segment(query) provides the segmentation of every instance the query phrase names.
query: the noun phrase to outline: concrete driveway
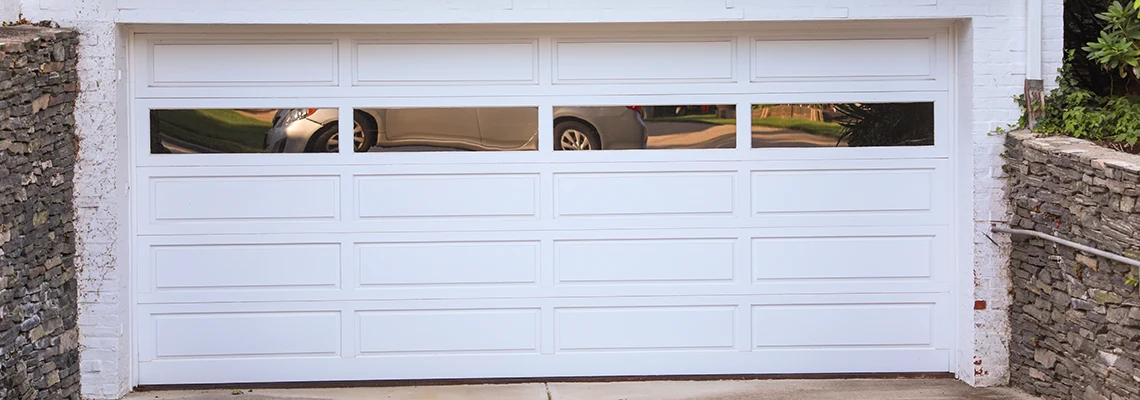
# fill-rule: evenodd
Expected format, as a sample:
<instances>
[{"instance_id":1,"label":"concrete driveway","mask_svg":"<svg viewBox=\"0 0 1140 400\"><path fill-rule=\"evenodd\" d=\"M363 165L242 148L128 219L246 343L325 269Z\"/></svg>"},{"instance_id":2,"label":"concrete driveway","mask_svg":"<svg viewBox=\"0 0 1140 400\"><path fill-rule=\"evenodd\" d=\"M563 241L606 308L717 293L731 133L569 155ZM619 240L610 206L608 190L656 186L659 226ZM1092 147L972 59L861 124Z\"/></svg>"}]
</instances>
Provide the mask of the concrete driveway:
<instances>
[{"instance_id":1,"label":"concrete driveway","mask_svg":"<svg viewBox=\"0 0 1140 400\"><path fill-rule=\"evenodd\" d=\"M797 400L1034 400L1038 399L1011 388L972 388L961 382L949 379L853 379L849 380L744 380L722 381L662 381L595 383L529 383L523 384L313 389L276 389L181 391L148 391L132 393L126 399L191 400L207 400L222 399L245 400L473 400L483 399L504 400Z\"/></svg>"}]
</instances>

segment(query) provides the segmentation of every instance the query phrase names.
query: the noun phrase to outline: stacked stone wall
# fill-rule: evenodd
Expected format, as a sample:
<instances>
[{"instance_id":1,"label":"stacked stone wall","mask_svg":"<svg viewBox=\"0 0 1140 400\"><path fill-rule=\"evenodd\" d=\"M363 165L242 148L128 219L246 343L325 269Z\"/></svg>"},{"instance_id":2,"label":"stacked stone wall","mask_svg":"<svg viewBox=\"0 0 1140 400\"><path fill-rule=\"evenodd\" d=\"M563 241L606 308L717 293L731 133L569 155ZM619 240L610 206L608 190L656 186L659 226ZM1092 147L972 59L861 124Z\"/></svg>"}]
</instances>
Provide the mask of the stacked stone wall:
<instances>
[{"instance_id":1,"label":"stacked stone wall","mask_svg":"<svg viewBox=\"0 0 1140 400\"><path fill-rule=\"evenodd\" d=\"M76 67L78 35L72 31L31 26L0 27L0 400L19 399L79 399L79 364L77 316L77 288L74 258L75 248L73 181L76 150L74 108L78 87Z\"/></svg>"},{"instance_id":2,"label":"stacked stone wall","mask_svg":"<svg viewBox=\"0 0 1140 400\"><path fill-rule=\"evenodd\" d=\"M1011 269L1014 290L1011 311L1011 381L1014 386L1048 399L1140 399L1140 295L1134 281L1140 279L1140 269L1046 241L1014 237L1011 253ZM1007 137L1007 153L1013 228L1034 230L1135 259L1140 259L1140 156L1111 151L1083 140L1064 137L1040 137L1018 131Z\"/></svg>"}]
</instances>

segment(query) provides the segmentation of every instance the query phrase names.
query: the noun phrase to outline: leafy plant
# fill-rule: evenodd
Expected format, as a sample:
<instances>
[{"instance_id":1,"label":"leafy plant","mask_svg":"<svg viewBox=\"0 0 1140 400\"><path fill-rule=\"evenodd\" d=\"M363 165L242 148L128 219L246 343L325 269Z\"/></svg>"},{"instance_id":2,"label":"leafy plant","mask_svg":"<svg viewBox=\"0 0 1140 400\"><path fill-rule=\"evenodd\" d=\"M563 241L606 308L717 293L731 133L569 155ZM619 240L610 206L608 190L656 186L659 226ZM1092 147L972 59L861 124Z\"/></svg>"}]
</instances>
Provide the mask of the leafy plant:
<instances>
[{"instance_id":1,"label":"leafy plant","mask_svg":"<svg viewBox=\"0 0 1140 400\"><path fill-rule=\"evenodd\" d=\"M1118 1L1114 1L1105 12L1096 15L1096 18L1106 23L1096 42L1089 43L1081 49L1086 51L1090 59L1100 64L1107 69L1116 70L1122 78L1130 76L1134 79L1140 79L1140 0L1136 0L1127 8Z\"/></svg>"},{"instance_id":2,"label":"leafy plant","mask_svg":"<svg viewBox=\"0 0 1140 400\"><path fill-rule=\"evenodd\" d=\"M1072 76L1071 65L1076 56L1074 51L1069 51L1064 64L1057 79L1058 85L1046 98L1042 117L1038 121L1035 131L1057 133L1100 142L1122 151L1137 152L1140 148L1137 144L1140 143L1140 96L1098 96L1090 90L1078 86L1079 82ZM1024 97L1017 100L1025 107Z\"/></svg>"}]
</instances>

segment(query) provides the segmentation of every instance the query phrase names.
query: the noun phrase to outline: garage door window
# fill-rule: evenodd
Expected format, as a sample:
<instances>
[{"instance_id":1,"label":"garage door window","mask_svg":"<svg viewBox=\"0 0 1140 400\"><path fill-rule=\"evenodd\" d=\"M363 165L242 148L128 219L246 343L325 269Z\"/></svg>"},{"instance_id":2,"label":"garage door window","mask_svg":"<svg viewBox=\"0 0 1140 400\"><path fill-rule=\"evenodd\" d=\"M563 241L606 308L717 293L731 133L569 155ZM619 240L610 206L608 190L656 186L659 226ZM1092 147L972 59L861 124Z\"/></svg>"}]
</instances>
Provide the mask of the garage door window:
<instances>
[{"instance_id":1,"label":"garage door window","mask_svg":"<svg viewBox=\"0 0 1140 400\"><path fill-rule=\"evenodd\" d=\"M752 148L831 147L882 147L905 146L934 146L935 126L934 103L930 102L912 103L848 103L826 104L776 104L754 105L752 111Z\"/></svg>"},{"instance_id":2,"label":"garage door window","mask_svg":"<svg viewBox=\"0 0 1140 400\"><path fill-rule=\"evenodd\" d=\"M363 130L363 150L359 145L356 151L382 152L401 151L405 152L438 151L494 151L499 150L538 151L538 107L454 107L450 108L358 108L354 110L354 127Z\"/></svg>"},{"instance_id":3,"label":"garage door window","mask_svg":"<svg viewBox=\"0 0 1140 400\"><path fill-rule=\"evenodd\" d=\"M275 139L281 132L273 132L277 126L298 127L307 122L316 129L321 127L308 119L331 115L335 120L337 109L166 109L150 110L151 139L150 144L150 154L239 153L302 152L305 147L289 148L282 147L285 142Z\"/></svg>"},{"instance_id":4,"label":"garage door window","mask_svg":"<svg viewBox=\"0 0 1140 400\"><path fill-rule=\"evenodd\" d=\"M659 149L731 149L736 147L736 105L689 105L589 106L554 106L554 137L557 150L598 150Z\"/></svg>"}]
</instances>

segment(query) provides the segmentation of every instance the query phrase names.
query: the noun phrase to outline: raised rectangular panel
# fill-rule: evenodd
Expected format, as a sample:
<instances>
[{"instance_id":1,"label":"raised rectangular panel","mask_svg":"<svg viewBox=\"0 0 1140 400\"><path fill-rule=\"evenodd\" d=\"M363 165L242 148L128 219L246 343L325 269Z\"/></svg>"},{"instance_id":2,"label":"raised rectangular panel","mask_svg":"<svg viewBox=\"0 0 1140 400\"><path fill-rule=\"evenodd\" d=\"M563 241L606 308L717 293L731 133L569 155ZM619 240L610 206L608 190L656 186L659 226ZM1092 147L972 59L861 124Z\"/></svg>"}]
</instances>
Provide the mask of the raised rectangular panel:
<instances>
[{"instance_id":1,"label":"raised rectangular panel","mask_svg":"<svg viewBox=\"0 0 1140 400\"><path fill-rule=\"evenodd\" d=\"M691 82L732 81L734 77L734 41L730 39L710 39L706 40L650 41L558 41L555 48L555 83L626 81L643 82Z\"/></svg>"},{"instance_id":2,"label":"raised rectangular panel","mask_svg":"<svg viewBox=\"0 0 1140 400\"><path fill-rule=\"evenodd\" d=\"M936 56L936 46L933 38L903 38L899 39L775 40L754 40L752 80L757 81L769 80L889 78L933 79Z\"/></svg>"},{"instance_id":3,"label":"raised rectangular panel","mask_svg":"<svg viewBox=\"0 0 1140 400\"><path fill-rule=\"evenodd\" d=\"M363 84L404 83L537 83L537 42L528 41L520 43L360 43L356 49L356 81Z\"/></svg>"},{"instance_id":4,"label":"raised rectangular panel","mask_svg":"<svg viewBox=\"0 0 1140 400\"><path fill-rule=\"evenodd\" d=\"M339 312L267 312L263 313L232 313L166 314L153 315L156 357L198 357L231 356L336 355L340 351Z\"/></svg>"},{"instance_id":5,"label":"raised rectangular panel","mask_svg":"<svg viewBox=\"0 0 1140 400\"><path fill-rule=\"evenodd\" d=\"M701 9L714 8L724 8L734 0L550 0L550 8L598 9L636 9L685 8Z\"/></svg>"},{"instance_id":6,"label":"raised rectangular panel","mask_svg":"<svg viewBox=\"0 0 1140 400\"><path fill-rule=\"evenodd\" d=\"M733 279L734 239L680 239L674 240L618 240L596 241L555 241L556 274L560 283L611 282L694 281L729 281Z\"/></svg>"},{"instance_id":7,"label":"raised rectangular panel","mask_svg":"<svg viewBox=\"0 0 1140 400\"><path fill-rule=\"evenodd\" d=\"M397 243L363 244L358 245L360 285L422 285L445 284L516 284L536 282L539 256L539 242L437 242L433 243Z\"/></svg>"},{"instance_id":8,"label":"raised rectangular panel","mask_svg":"<svg viewBox=\"0 0 1140 400\"><path fill-rule=\"evenodd\" d=\"M410 175L388 176L363 176L357 178L357 209L360 218L388 218L411 217L423 218L440 217L484 217L535 216L537 209L537 174L474 175Z\"/></svg>"},{"instance_id":9,"label":"raised rectangular panel","mask_svg":"<svg viewBox=\"0 0 1140 400\"><path fill-rule=\"evenodd\" d=\"M280 176L259 176L255 177L218 177L156 178L151 181L153 218L160 221L169 220L210 220L311 219L332 220L338 218L339 196L339 176L320 176L302 177Z\"/></svg>"},{"instance_id":10,"label":"raised rectangular panel","mask_svg":"<svg viewBox=\"0 0 1140 400\"><path fill-rule=\"evenodd\" d=\"M416 353L425 352L438 353L461 352L537 352L538 343L539 309L512 309L505 310L375 311L358 312L359 346L361 354L390 353Z\"/></svg>"},{"instance_id":11,"label":"raised rectangular panel","mask_svg":"<svg viewBox=\"0 0 1140 400\"><path fill-rule=\"evenodd\" d=\"M158 42L153 44L151 50L151 84L155 86L182 86L266 84L335 85L337 81L337 45L335 40L315 42L257 42L235 43L217 42L200 43Z\"/></svg>"},{"instance_id":12,"label":"raised rectangular panel","mask_svg":"<svg viewBox=\"0 0 1140 400\"><path fill-rule=\"evenodd\" d=\"M752 241L752 258L756 280L779 279L875 278L897 278L930 277L933 258L934 236L884 236L880 237L809 237L787 238L757 238Z\"/></svg>"},{"instance_id":13,"label":"raised rectangular panel","mask_svg":"<svg viewBox=\"0 0 1140 400\"><path fill-rule=\"evenodd\" d=\"M932 200L933 169L884 169L880 170L819 170L754 172L752 176L752 192L753 212L758 214L773 213L871 212L923 211L931 209Z\"/></svg>"},{"instance_id":14,"label":"raised rectangular panel","mask_svg":"<svg viewBox=\"0 0 1140 400\"><path fill-rule=\"evenodd\" d=\"M295 287L299 286L336 287L339 281L340 259L340 245L335 243L323 244L298 244L187 245L156 246L151 249L153 260L153 286L158 289L265 287Z\"/></svg>"},{"instance_id":15,"label":"raised rectangular panel","mask_svg":"<svg viewBox=\"0 0 1140 400\"><path fill-rule=\"evenodd\" d=\"M556 308L556 347L558 351L667 349L731 349L734 345L734 306L693 306L689 307L626 307L604 308Z\"/></svg>"},{"instance_id":16,"label":"raised rectangular panel","mask_svg":"<svg viewBox=\"0 0 1140 400\"><path fill-rule=\"evenodd\" d=\"M850 305L811 305L753 306L753 343L757 348L778 347L868 346L922 346L932 344L933 304L854 304Z\"/></svg>"},{"instance_id":17,"label":"raised rectangular panel","mask_svg":"<svg viewBox=\"0 0 1140 400\"><path fill-rule=\"evenodd\" d=\"M654 215L683 215L732 214L734 206L734 174L727 172L665 173L562 174L555 174L557 216Z\"/></svg>"},{"instance_id":18,"label":"raised rectangular panel","mask_svg":"<svg viewBox=\"0 0 1140 400\"><path fill-rule=\"evenodd\" d=\"M356 12L368 10L400 10L404 11L412 9L447 10L508 10L512 8L514 0L355 0L323 0L319 5L327 8L323 10L352 10ZM173 0L118 0L119 10L145 10L149 9L174 10L219 10L228 8L243 7L248 9L271 6L274 11L314 10L314 3L310 0L275 0L270 3L236 5L230 0L197 0L191 3ZM269 11L265 7L257 11Z\"/></svg>"}]
</instances>

